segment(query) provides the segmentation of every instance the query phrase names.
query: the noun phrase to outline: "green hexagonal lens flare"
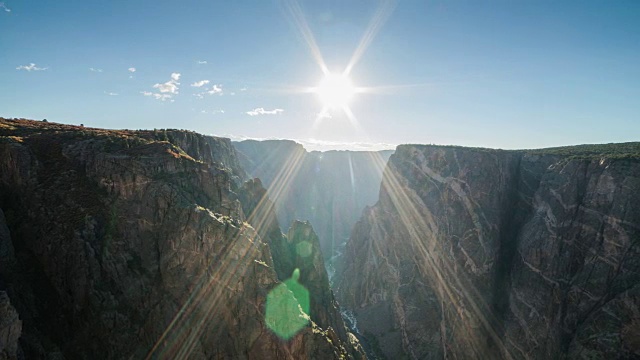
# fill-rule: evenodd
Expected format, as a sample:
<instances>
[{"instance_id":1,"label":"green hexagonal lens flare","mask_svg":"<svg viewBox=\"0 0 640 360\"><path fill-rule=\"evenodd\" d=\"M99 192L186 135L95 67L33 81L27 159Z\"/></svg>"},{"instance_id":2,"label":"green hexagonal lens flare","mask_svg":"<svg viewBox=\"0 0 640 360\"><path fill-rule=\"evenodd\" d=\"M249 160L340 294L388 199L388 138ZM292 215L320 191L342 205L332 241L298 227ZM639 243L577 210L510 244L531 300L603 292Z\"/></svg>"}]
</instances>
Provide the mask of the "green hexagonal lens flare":
<instances>
[{"instance_id":1,"label":"green hexagonal lens flare","mask_svg":"<svg viewBox=\"0 0 640 360\"><path fill-rule=\"evenodd\" d=\"M312 244L308 241L302 241L296 245L296 251L299 256L304 257L309 257L312 253Z\"/></svg>"},{"instance_id":2,"label":"green hexagonal lens flare","mask_svg":"<svg viewBox=\"0 0 640 360\"><path fill-rule=\"evenodd\" d=\"M303 285L298 282L300 275L299 269L295 269L291 277L270 291L267 297L266 303L265 320L267 327L282 339L287 340L291 338L309 323L309 311L310 305L309 292Z\"/></svg>"}]
</instances>

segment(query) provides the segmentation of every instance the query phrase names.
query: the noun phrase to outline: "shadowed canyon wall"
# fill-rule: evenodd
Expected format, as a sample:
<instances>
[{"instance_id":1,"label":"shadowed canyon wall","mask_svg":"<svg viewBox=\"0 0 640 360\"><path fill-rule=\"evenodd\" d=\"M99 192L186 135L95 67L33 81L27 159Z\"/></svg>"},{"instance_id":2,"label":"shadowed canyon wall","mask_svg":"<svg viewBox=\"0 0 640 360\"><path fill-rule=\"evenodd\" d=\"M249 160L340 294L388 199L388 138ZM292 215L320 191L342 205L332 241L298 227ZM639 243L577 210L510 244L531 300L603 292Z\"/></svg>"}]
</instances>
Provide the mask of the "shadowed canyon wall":
<instances>
[{"instance_id":1,"label":"shadowed canyon wall","mask_svg":"<svg viewBox=\"0 0 640 360\"><path fill-rule=\"evenodd\" d=\"M256 211L266 211L269 219L276 216L256 204L269 202L268 197L254 199L242 181L246 178L229 140L175 130L137 131L102 130L33 121L0 119L0 359L80 359L97 358L212 359L245 358L265 359L362 358L356 339L346 331L335 309L327 307L312 313L302 328L285 341L265 323L267 300L284 279L278 277L277 266L297 260L272 255L266 234L283 236L278 227L265 230L265 222L254 222ZM313 302L330 303L334 297L322 281L325 268L313 261L320 256L319 251L302 272L306 288L318 288ZM266 193L259 184L253 184L254 192ZM319 243L306 239L317 249ZM289 290L283 293L295 301ZM254 205L241 203L254 200Z\"/></svg>"},{"instance_id":2,"label":"shadowed canyon wall","mask_svg":"<svg viewBox=\"0 0 640 360\"><path fill-rule=\"evenodd\" d=\"M640 356L640 179L640 142L526 151L512 151L412 145L399 146L389 161L380 191L380 202L366 210L354 229L346 250L344 270L335 287L340 304L354 312L359 332L365 335L379 358L395 359L405 357L417 359L468 358L540 359L635 358Z\"/></svg>"},{"instance_id":3,"label":"shadowed canyon wall","mask_svg":"<svg viewBox=\"0 0 640 360\"><path fill-rule=\"evenodd\" d=\"M374 358L461 359L638 358L640 352L640 143L583 146L527 151L508 151L437 146L400 145L381 174L386 158L381 154L344 152L308 153L294 142L241 143L179 130L131 131L103 130L32 121L0 119L0 359L179 358L341 359L363 357L363 349L344 325L336 299L347 312L351 327L367 340L367 348ZM350 235L333 296L323 262L342 236ZM280 223L292 226L284 235ZM286 322L295 319L296 329Z\"/></svg>"}]
</instances>

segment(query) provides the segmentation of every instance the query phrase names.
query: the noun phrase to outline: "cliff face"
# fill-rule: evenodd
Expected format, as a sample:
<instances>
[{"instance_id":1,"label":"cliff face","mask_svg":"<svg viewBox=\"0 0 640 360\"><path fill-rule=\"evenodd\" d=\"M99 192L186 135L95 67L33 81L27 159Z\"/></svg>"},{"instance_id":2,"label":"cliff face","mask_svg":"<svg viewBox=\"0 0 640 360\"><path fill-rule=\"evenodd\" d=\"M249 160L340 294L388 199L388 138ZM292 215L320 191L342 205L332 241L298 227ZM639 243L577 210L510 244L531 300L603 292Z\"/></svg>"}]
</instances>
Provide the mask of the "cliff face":
<instances>
[{"instance_id":1,"label":"cliff face","mask_svg":"<svg viewBox=\"0 0 640 360\"><path fill-rule=\"evenodd\" d=\"M260 178L274 202L278 218L286 225L295 220L306 220L310 221L318 235L324 257L328 260L346 240L365 206L374 204L377 200L383 170L387 160L393 151L366 152L348 151L307 152L300 144L286 140L255 141L249 140L233 143L239 153L241 166L253 177Z\"/></svg>"},{"instance_id":2,"label":"cliff face","mask_svg":"<svg viewBox=\"0 0 640 360\"><path fill-rule=\"evenodd\" d=\"M281 272L290 274L296 269L300 269L300 283L306 287L310 294L310 316L320 327L325 328L333 326L341 339L348 340L343 321L340 315L339 308L330 287L329 280L326 272L318 238L309 222L294 221L289 229L286 237L280 245L280 252L286 254L283 258L287 260L276 265L276 269L280 268Z\"/></svg>"},{"instance_id":3,"label":"cliff face","mask_svg":"<svg viewBox=\"0 0 640 360\"><path fill-rule=\"evenodd\" d=\"M364 353L354 335L350 334L347 330L340 314L339 308L330 286L318 238L309 222L294 221L285 235L278 226L278 222L273 203L269 198L259 179L254 179L245 182L239 191L239 196L248 220L269 245L272 255L274 269L280 280L285 282L292 278L294 273L298 273L296 281L308 292L309 306L307 313L314 324L327 331L341 343L345 345L345 349L350 356L356 358L364 358Z\"/></svg>"},{"instance_id":4,"label":"cliff face","mask_svg":"<svg viewBox=\"0 0 640 360\"><path fill-rule=\"evenodd\" d=\"M234 183L240 183L247 179L247 175L241 166L235 149L230 139L203 135L189 131L168 129L168 130L143 131L136 131L136 135L152 140L167 141L175 145L194 158L209 164L216 164L221 165L226 168L234 179Z\"/></svg>"},{"instance_id":5,"label":"cliff face","mask_svg":"<svg viewBox=\"0 0 640 360\"><path fill-rule=\"evenodd\" d=\"M266 298L280 283L275 272L270 248L247 222L237 192L244 175L227 140L178 131L159 132L111 131L37 122L0 119L0 207L4 212L8 228L0 228L0 313L11 315L14 307L20 319L3 316L0 326L0 357L15 358L20 351L27 358L213 358L347 358L354 345L342 342L335 333L311 323L285 342L265 325ZM19 349L12 347L17 330L20 334Z\"/></svg>"},{"instance_id":6,"label":"cliff face","mask_svg":"<svg viewBox=\"0 0 640 360\"><path fill-rule=\"evenodd\" d=\"M629 358L640 355L640 224L640 174L639 143L603 146L593 154L581 147L543 151L516 152L429 146L399 146L385 171L378 204L367 210L355 227L347 247L345 269L336 290L342 306L354 310L358 330L366 336L379 357L396 358L403 356L422 359L459 358ZM620 156L616 147L630 148L632 154Z\"/></svg>"},{"instance_id":7,"label":"cliff face","mask_svg":"<svg viewBox=\"0 0 640 360\"><path fill-rule=\"evenodd\" d=\"M15 359L22 355L20 351L19 343L19 339L22 333L22 323L16 310L13 306L6 291L5 287L0 278L0 359L3 360ZM11 271L15 265L15 260L14 251L6 221L2 210L0 210L0 273Z\"/></svg>"}]
</instances>

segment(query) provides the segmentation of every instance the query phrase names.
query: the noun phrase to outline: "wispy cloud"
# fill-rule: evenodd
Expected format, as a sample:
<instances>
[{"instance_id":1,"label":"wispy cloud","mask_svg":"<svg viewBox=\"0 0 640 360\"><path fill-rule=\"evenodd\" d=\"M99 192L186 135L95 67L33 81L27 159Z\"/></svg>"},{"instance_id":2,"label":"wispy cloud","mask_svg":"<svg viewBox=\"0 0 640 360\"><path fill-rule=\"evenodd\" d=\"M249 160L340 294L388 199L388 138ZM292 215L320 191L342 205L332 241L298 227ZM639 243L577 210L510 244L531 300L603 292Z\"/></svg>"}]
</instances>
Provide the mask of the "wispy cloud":
<instances>
[{"instance_id":1,"label":"wispy cloud","mask_svg":"<svg viewBox=\"0 0 640 360\"><path fill-rule=\"evenodd\" d=\"M247 87L244 87L239 90L242 92L247 91Z\"/></svg>"},{"instance_id":2,"label":"wispy cloud","mask_svg":"<svg viewBox=\"0 0 640 360\"><path fill-rule=\"evenodd\" d=\"M216 95L222 96L224 93L222 86L224 86L221 84L214 84L209 88L204 88L204 91L199 93L193 94L195 96L200 99L204 98L204 96L208 94L211 95L218 94ZM190 86L200 87L210 82L207 80L202 80L207 82L202 84L203 85L198 86L196 86L202 82L202 81L194 83Z\"/></svg>"},{"instance_id":3,"label":"wispy cloud","mask_svg":"<svg viewBox=\"0 0 640 360\"><path fill-rule=\"evenodd\" d=\"M129 70L128 71L132 73L136 72L136 68L135 67L131 67L127 69Z\"/></svg>"},{"instance_id":4,"label":"wispy cloud","mask_svg":"<svg viewBox=\"0 0 640 360\"><path fill-rule=\"evenodd\" d=\"M222 89L222 85L219 85L215 84L207 91L209 95L210 94L218 94L222 95L223 91Z\"/></svg>"},{"instance_id":5,"label":"wispy cloud","mask_svg":"<svg viewBox=\"0 0 640 360\"><path fill-rule=\"evenodd\" d=\"M218 110L210 110L212 111L203 110L199 111L203 114L224 114L225 112L225 111L221 109L216 109Z\"/></svg>"},{"instance_id":6,"label":"wispy cloud","mask_svg":"<svg viewBox=\"0 0 640 360\"><path fill-rule=\"evenodd\" d=\"M117 96L120 94L113 92L106 92L104 93L110 96Z\"/></svg>"},{"instance_id":7,"label":"wispy cloud","mask_svg":"<svg viewBox=\"0 0 640 360\"><path fill-rule=\"evenodd\" d=\"M179 87L180 83L178 82L180 78L181 74L179 73L172 73L171 76L171 80L168 81L164 83L158 83L152 86L157 89L162 93L165 93L178 94Z\"/></svg>"},{"instance_id":8,"label":"wispy cloud","mask_svg":"<svg viewBox=\"0 0 640 360\"><path fill-rule=\"evenodd\" d=\"M204 65L202 64L207 64L207 61L205 60L199 60L198 59L197 64Z\"/></svg>"},{"instance_id":9,"label":"wispy cloud","mask_svg":"<svg viewBox=\"0 0 640 360\"><path fill-rule=\"evenodd\" d=\"M158 100L165 101L174 102L174 99L172 99L172 95L168 94L163 94L155 93L147 91L142 91L141 93L145 96L153 97L154 98Z\"/></svg>"},{"instance_id":10,"label":"wispy cloud","mask_svg":"<svg viewBox=\"0 0 640 360\"><path fill-rule=\"evenodd\" d=\"M328 109L322 109L324 110L317 114L317 119L331 119L332 117L332 115Z\"/></svg>"},{"instance_id":11,"label":"wispy cloud","mask_svg":"<svg viewBox=\"0 0 640 360\"><path fill-rule=\"evenodd\" d=\"M43 71L48 69L48 67L42 68L36 66L36 64L32 63L28 64L30 65L22 65L17 67L16 69L19 70L34 71Z\"/></svg>"},{"instance_id":12,"label":"wispy cloud","mask_svg":"<svg viewBox=\"0 0 640 360\"><path fill-rule=\"evenodd\" d=\"M211 81L207 80L200 80L202 81L198 81L191 84L192 87L201 87L209 83Z\"/></svg>"},{"instance_id":13,"label":"wispy cloud","mask_svg":"<svg viewBox=\"0 0 640 360\"><path fill-rule=\"evenodd\" d=\"M11 9L10 9L6 6L4 2L0 2L0 9L6 11L4 12L10 13L11 11Z\"/></svg>"},{"instance_id":14,"label":"wispy cloud","mask_svg":"<svg viewBox=\"0 0 640 360\"><path fill-rule=\"evenodd\" d=\"M266 115L275 115L283 112L285 110L277 108L272 110L266 110L263 108L256 108L252 110L245 113L251 116Z\"/></svg>"},{"instance_id":15,"label":"wispy cloud","mask_svg":"<svg viewBox=\"0 0 640 360\"><path fill-rule=\"evenodd\" d=\"M97 72L102 73L103 71L102 69L96 68L92 68L92 67L88 69L92 72Z\"/></svg>"},{"instance_id":16,"label":"wispy cloud","mask_svg":"<svg viewBox=\"0 0 640 360\"><path fill-rule=\"evenodd\" d=\"M149 91L142 91L141 93L145 96L153 97L158 100L165 101L174 102L173 96L179 93L179 87L180 83L178 82L181 76L181 73L172 73L170 80L164 83L157 83L153 85L153 88L158 90L160 92L156 93Z\"/></svg>"}]
</instances>

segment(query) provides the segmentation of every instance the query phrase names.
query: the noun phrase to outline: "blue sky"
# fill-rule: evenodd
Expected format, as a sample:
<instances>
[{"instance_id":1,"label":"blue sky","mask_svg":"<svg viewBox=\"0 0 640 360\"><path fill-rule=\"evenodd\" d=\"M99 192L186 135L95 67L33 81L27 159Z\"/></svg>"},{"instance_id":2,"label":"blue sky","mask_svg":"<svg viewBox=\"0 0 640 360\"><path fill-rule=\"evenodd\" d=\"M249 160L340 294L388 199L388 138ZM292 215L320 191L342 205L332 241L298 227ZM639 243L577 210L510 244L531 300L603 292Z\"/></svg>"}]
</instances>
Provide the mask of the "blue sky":
<instances>
[{"instance_id":1,"label":"blue sky","mask_svg":"<svg viewBox=\"0 0 640 360\"><path fill-rule=\"evenodd\" d=\"M208 134L242 137L298 139L319 147L366 146L370 144L428 143L507 148L529 148L586 143L637 141L640 127L640 1L334 1L75 1L3 0L0 13L0 116L31 118L109 128L184 128ZM356 94L349 104L352 120L340 109L330 111L331 116L320 116L323 105L316 95L307 91L318 84L324 75L303 34L306 23L329 71L342 72L363 38L370 39L349 75L353 84L368 91Z\"/></svg>"}]
</instances>

